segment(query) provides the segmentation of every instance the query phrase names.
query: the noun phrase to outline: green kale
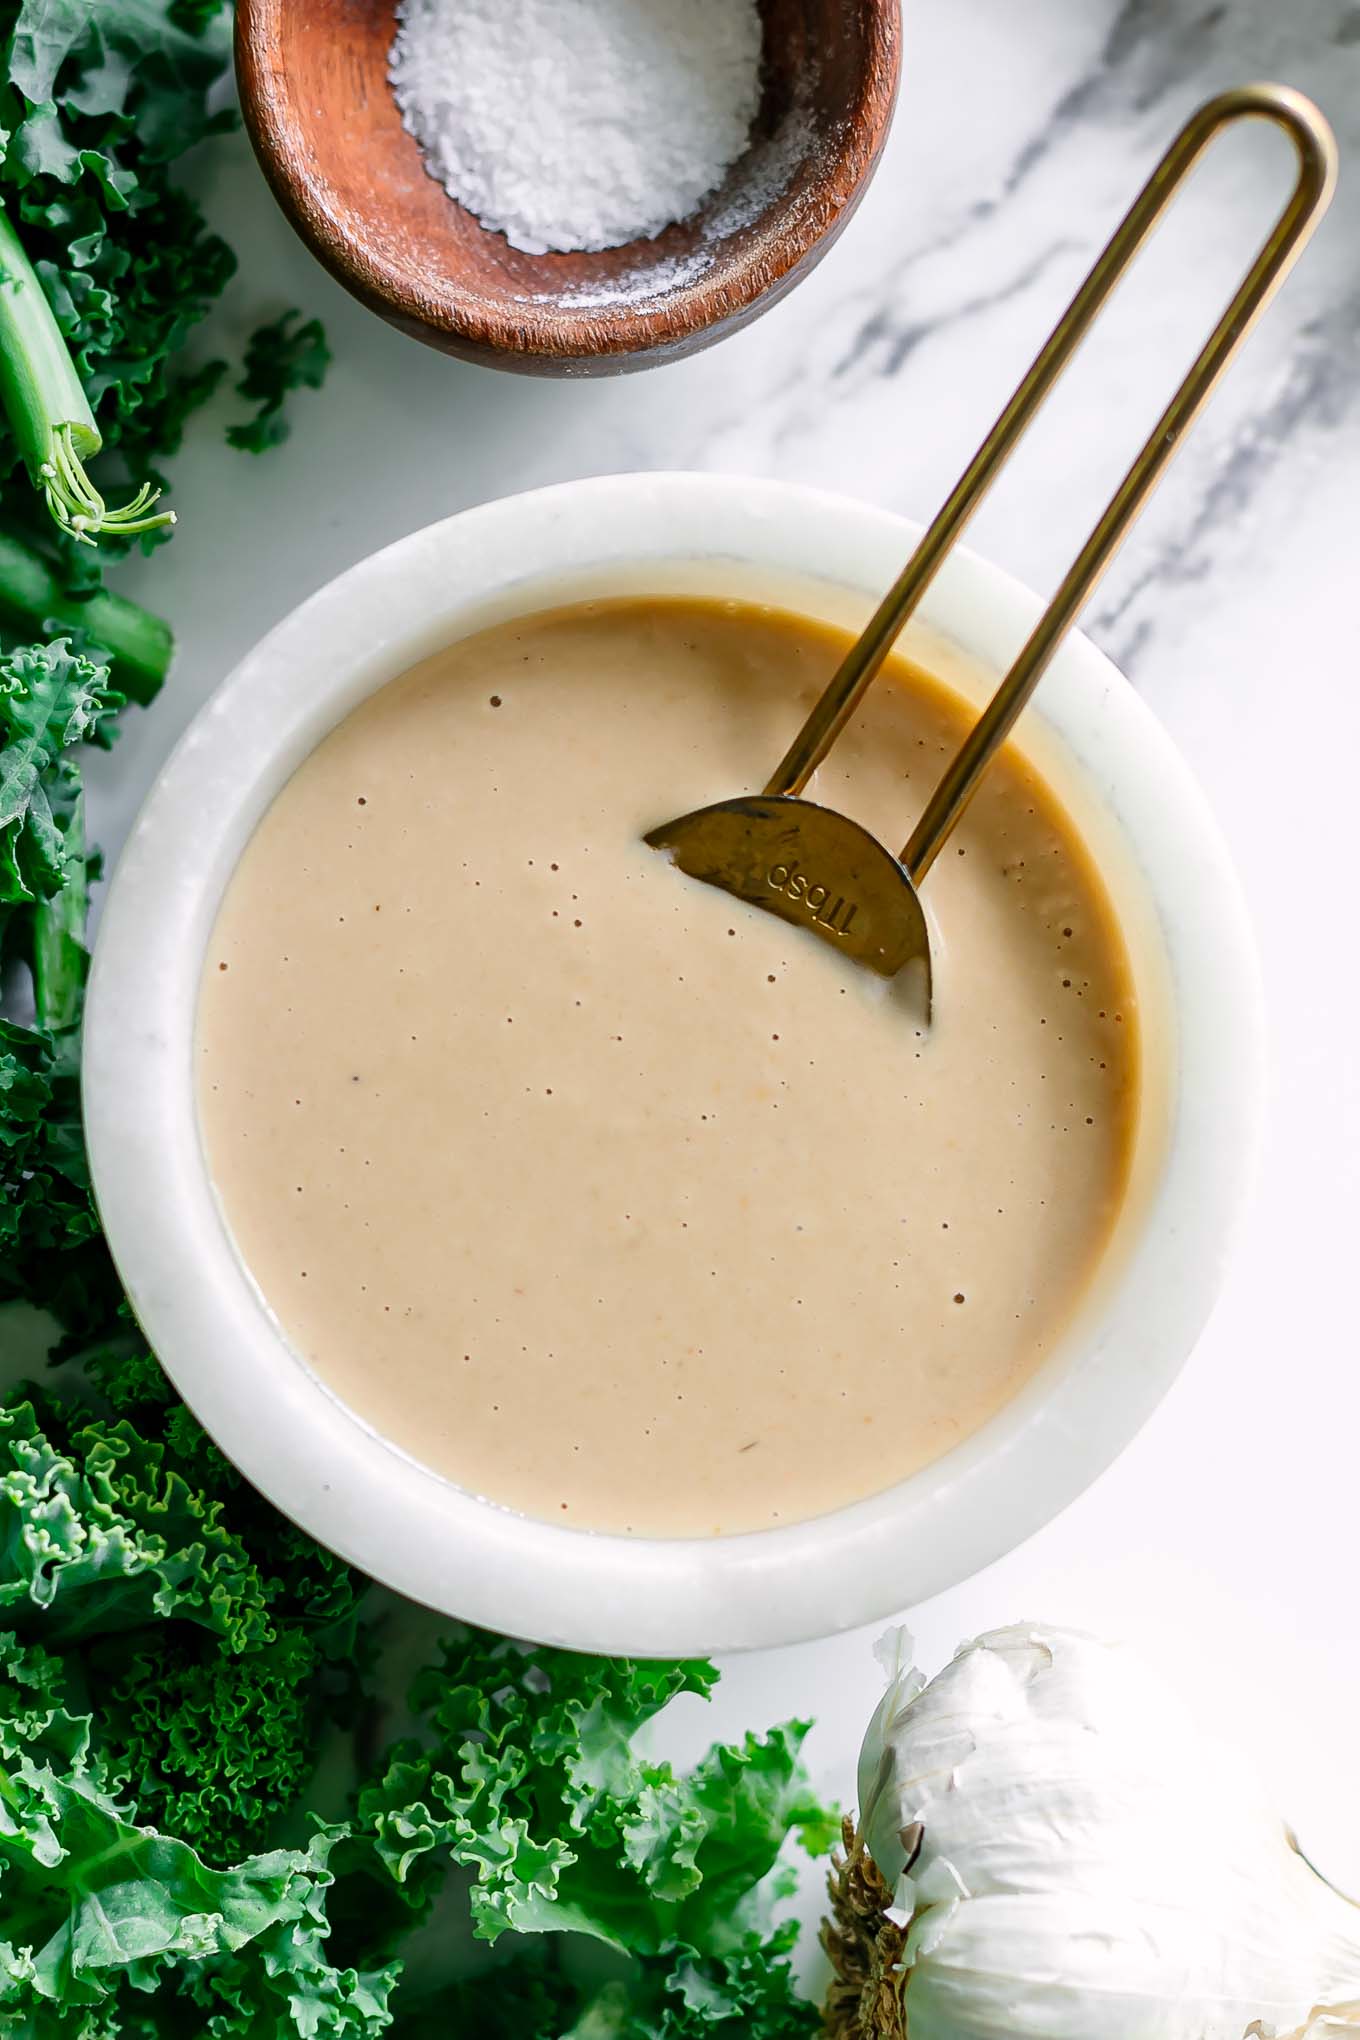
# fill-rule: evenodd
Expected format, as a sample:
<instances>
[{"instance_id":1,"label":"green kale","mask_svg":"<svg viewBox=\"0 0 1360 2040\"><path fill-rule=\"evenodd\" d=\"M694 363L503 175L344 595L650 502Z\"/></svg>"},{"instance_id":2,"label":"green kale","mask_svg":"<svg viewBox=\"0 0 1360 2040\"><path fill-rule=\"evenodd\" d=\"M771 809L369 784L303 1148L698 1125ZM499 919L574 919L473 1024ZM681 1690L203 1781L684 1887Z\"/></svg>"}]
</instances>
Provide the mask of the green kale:
<instances>
[{"instance_id":1,"label":"green kale","mask_svg":"<svg viewBox=\"0 0 1360 2040\"><path fill-rule=\"evenodd\" d=\"M677 1693L708 1693L716 1675L706 1663L638 1664L523 1646L468 1630L418 1679L412 1699L425 1733L394 1748L381 1778L358 1797L359 1824L372 1832L378 1858L420 1911L450 1862L475 1873L469 1903L476 1934L492 1942L506 1933L582 1933L628 1954L729 1954L769 1921L769 1901L785 1888L776 1866L789 1833L798 1832L814 1852L827 1842L829 1817L808 1792L798 1757L807 1724L791 1723L736 1746L717 1745L688 1775L638 1757L632 1746L637 1731Z\"/></svg>"},{"instance_id":2,"label":"green kale","mask_svg":"<svg viewBox=\"0 0 1360 2040\"><path fill-rule=\"evenodd\" d=\"M176 444L182 412L171 362L191 328L221 292L235 265L229 249L207 230L195 206L167 180L166 165L224 122L208 103L230 60L227 25L198 38L176 27L160 0L108 0L98 8L67 0L8 0L0 8L0 30L7 44L7 82L0 113L10 138L0 168L0 191L13 235L4 252L6 272L22 281L16 308L32 313L5 350L15 376L7 406L15 432L9 447L0 445L0 473L22 458L34 480L52 466L60 499L67 480L61 465L68 449L78 461L104 444L119 446L138 492L155 484L155 463ZM51 424L68 427L72 446L44 450L29 428L42 428L42 393L51 394ZM76 478L61 520L78 540L85 512ZM121 542L136 537L147 502L143 496ZM36 363L37 404L26 401L26 384Z\"/></svg>"},{"instance_id":3,"label":"green kale","mask_svg":"<svg viewBox=\"0 0 1360 2040\"><path fill-rule=\"evenodd\" d=\"M0 1017L0 1305L23 1300L47 1310L76 1342L98 1335L116 1313L122 1296L93 1208L81 1123L76 1037L24 1028Z\"/></svg>"},{"instance_id":4,"label":"green kale","mask_svg":"<svg viewBox=\"0 0 1360 2040\"><path fill-rule=\"evenodd\" d=\"M0 531L0 621L27 638L65 636L72 650L111 666L119 692L143 706L152 700L166 677L174 646L168 625L135 604L108 592L77 570L79 563L72 556L60 572L55 562L6 533Z\"/></svg>"},{"instance_id":5,"label":"green kale","mask_svg":"<svg viewBox=\"0 0 1360 2040\"><path fill-rule=\"evenodd\" d=\"M262 1498L219 1451L177 1395L125 1315L121 1329L83 1357L84 1370L118 1421L157 1443L167 1466L220 1510L248 1550L256 1570L272 1583L272 1611L277 1624L301 1625L315 1641L321 1663L363 1669L365 1643L359 1632L358 1607L367 1582L339 1557L306 1535Z\"/></svg>"},{"instance_id":6,"label":"green kale","mask_svg":"<svg viewBox=\"0 0 1360 2040\"><path fill-rule=\"evenodd\" d=\"M217 1452L128 1328L85 1357L85 1372L108 1417L66 1397L45 1399L41 1420L29 1402L0 1407L0 1622L64 1648L79 1647L89 1688L98 1694L102 1743L113 1774L146 1819L186 1840L209 1861L224 1862L257 1847L297 1802L315 1768L320 1724L354 1718L357 1687L369 1659L357 1626L362 1579L271 1509Z\"/></svg>"},{"instance_id":7,"label":"green kale","mask_svg":"<svg viewBox=\"0 0 1360 2040\"><path fill-rule=\"evenodd\" d=\"M332 358L320 322L314 319L296 325L300 315L290 311L254 332L245 351L245 374L236 386L238 393L259 406L252 420L228 427L227 438L238 449L258 453L283 443L291 430L283 409L287 396L296 388L320 389Z\"/></svg>"},{"instance_id":8,"label":"green kale","mask_svg":"<svg viewBox=\"0 0 1360 2040\"><path fill-rule=\"evenodd\" d=\"M715 2040L788 2040L821 2032L821 2020L816 2008L797 1994L788 1957L796 1939L796 1928L789 1922L768 1937L747 1935L738 1949L717 1958L681 1958L666 1976L656 2017L636 2021L636 2040Z\"/></svg>"},{"instance_id":9,"label":"green kale","mask_svg":"<svg viewBox=\"0 0 1360 2040\"><path fill-rule=\"evenodd\" d=\"M301 1627L281 1626L274 1642L242 1655L177 1623L170 1633L144 1632L91 1654L91 1670L98 1680L104 1743L121 1790L137 1805L141 1818L180 1837L211 1861L232 1860L271 1836L300 1798L316 1769L319 1650L314 1637Z\"/></svg>"},{"instance_id":10,"label":"green kale","mask_svg":"<svg viewBox=\"0 0 1360 2040\"><path fill-rule=\"evenodd\" d=\"M147 1442L127 1422L110 1423L51 1405L40 1415L30 1400L0 1407L0 1621L56 1648L172 1616L208 1629L240 1653L272 1639L268 1608L272 1592L215 1499L190 1485L168 1462L164 1446Z\"/></svg>"},{"instance_id":11,"label":"green kale","mask_svg":"<svg viewBox=\"0 0 1360 2040\"><path fill-rule=\"evenodd\" d=\"M797 1930L788 1924L765 1937L750 1935L740 1949L723 1957L646 1958L627 1964L625 1973L592 1987L571 1975L561 1960L530 1943L509 1962L447 1986L410 2007L399 1997L402 2040L448 2040L448 2036L477 2035L479 2040L810 2040L822 2030L818 2009L796 1991L788 1958Z\"/></svg>"},{"instance_id":12,"label":"green kale","mask_svg":"<svg viewBox=\"0 0 1360 2040\"><path fill-rule=\"evenodd\" d=\"M818 2010L795 1990L788 1958L797 1930L788 1923L768 1937L748 1935L740 1948L721 1957L682 1957L671 1966L663 1962L643 1963L627 1978L605 1986L588 2005L571 2031L580 2040L810 2040L822 2030Z\"/></svg>"},{"instance_id":13,"label":"green kale","mask_svg":"<svg viewBox=\"0 0 1360 2040\"><path fill-rule=\"evenodd\" d=\"M36 1013L40 1025L57 1038L72 1037L80 1021L90 960L86 944L89 886L102 864L97 852L88 851L85 832L83 783L78 765L64 757L53 771L51 811L57 834L59 885L53 893L37 901L28 912L32 936L30 961Z\"/></svg>"},{"instance_id":14,"label":"green kale","mask_svg":"<svg viewBox=\"0 0 1360 2040\"><path fill-rule=\"evenodd\" d=\"M794 1929L773 1917L789 1880L782 1853L791 1834L819 1851L831 1830L799 1767L800 1724L715 1748L687 1773L638 1755L634 1738L677 1695L707 1695L717 1676L709 1664L597 1660L460 1630L414 1684L416 1729L364 1774L367 1719L355 1688L375 1667L358 1631L364 1583L271 1510L220 1457L124 1322L57 1396L0 1403L0 1629L11 1629L0 1690L0 2035L68 2031L163 2040L198 2031L232 2040L376 2037L393 2023L410 2035L471 2031L526 2040L793 2040L816 2030L815 2010L793 1992L788 1957ZM405 1990L403 1944L437 1901L441 1918L460 1913L507 1958L471 1981ZM303 1819L322 1730L348 1721L361 1777L351 1821L335 1826ZM561 1951L583 1936L603 1948L613 1976L584 1971Z\"/></svg>"},{"instance_id":15,"label":"green kale","mask_svg":"<svg viewBox=\"0 0 1360 2040\"><path fill-rule=\"evenodd\" d=\"M210 1870L184 1841L142 1826L116 1797L89 1718L66 1710L64 1670L47 1651L0 1634L0 2022L0 2030L20 2031L20 2015L41 2015L44 2005L78 2014L128 1983L138 1990L154 1989L163 1968L192 1962L197 1976L261 1938L283 1950L290 1938L316 1943L324 1934L324 1897L334 1833L320 1831L306 1851L274 1851L248 1858L229 1870Z\"/></svg>"},{"instance_id":16,"label":"green kale","mask_svg":"<svg viewBox=\"0 0 1360 2040\"><path fill-rule=\"evenodd\" d=\"M356 1622L362 1578L280 1516L225 1461L169 1388L159 1416L139 1427L122 1414L103 1415L70 1395L10 1399L0 1406L0 1621L55 1642L82 1641L168 1618L208 1632L235 1655L268 1648L286 1632L304 1634L314 1648L312 1668L352 1663L360 1653ZM115 1341L86 1362L94 1379L137 1363L120 1359Z\"/></svg>"},{"instance_id":17,"label":"green kale","mask_svg":"<svg viewBox=\"0 0 1360 2040\"><path fill-rule=\"evenodd\" d=\"M579 1985L566 1975L553 1955L532 1943L512 1961L483 1971L477 1976L448 1984L408 2005L402 1998L401 2040L451 2040L451 2036L477 2036L477 2040L558 2040L574 2030L583 2040L585 2030L577 2023L584 1999Z\"/></svg>"},{"instance_id":18,"label":"green kale","mask_svg":"<svg viewBox=\"0 0 1360 2040\"><path fill-rule=\"evenodd\" d=\"M41 283L7 214L0 206L0 401L33 488L41 494L55 523L76 544L91 546L108 533L130 538L174 523L173 513L154 509L161 490L145 482L125 505L111 510L90 478L84 462L101 451L103 441L84 388Z\"/></svg>"},{"instance_id":19,"label":"green kale","mask_svg":"<svg viewBox=\"0 0 1360 2040\"><path fill-rule=\"evenodd\" d=\"M173 24L191 34L201 34L228 9L231 0L170 0L169 17Z\"/></svg>"},{"instance_id":20,"label":"green kale","mask_svg":"<svg viewBox=\"0 0 1360 2040\"><path fill-rule=\"evenodd\" d=\"M224 371L221 363L183 364L185 342L221 293L237 266L230 248L209 230L196 203L173 182L172 165L185 151L236 122L221 93L231 71L230 10L204 0L0 0L0 40L6 52L6 84L0 91L0 126L8 135L0 160L0 199L16 238L9 269L25 272L25 300L40 327L49 311L73 372L57 411L88 407L88 418L66 420L118 452L134 490L161 487L160 463L179 446L186 417L212 394ZM314 321L295 333L279 321L277 349L261 339L246 373L264 416L243 429L250 444L275 444L287 434L279 409L285 388L318 385L327 353ZM25 476L23 490L2 486L6 522L41 534L47 522ZM36 443L0 432L0 480L35 458ZM168 534L165 525L140 532L105 528L110 550L157 543ZM78 541L81 506L74 500L64 528ZM26 282L29 268L45 305L39 308ZM77 432L76 456L94 450Z\"/></svg>"},{"instance_id":21,"label":"green kale","mask_svg":"<svg viewBox=\"0 0 1360 2040\"><path fill-rule=\"evenodd\" d=\"M111 721L124 700L110 685L108 667L72 650L68 639L58 638L47 644L22 647L0 660L0 906L53 896L65 884L65 827L79 795L79 776L69 768L65 753L80 741L106 745L111 739Z\"/></svg>"}]
</instances>

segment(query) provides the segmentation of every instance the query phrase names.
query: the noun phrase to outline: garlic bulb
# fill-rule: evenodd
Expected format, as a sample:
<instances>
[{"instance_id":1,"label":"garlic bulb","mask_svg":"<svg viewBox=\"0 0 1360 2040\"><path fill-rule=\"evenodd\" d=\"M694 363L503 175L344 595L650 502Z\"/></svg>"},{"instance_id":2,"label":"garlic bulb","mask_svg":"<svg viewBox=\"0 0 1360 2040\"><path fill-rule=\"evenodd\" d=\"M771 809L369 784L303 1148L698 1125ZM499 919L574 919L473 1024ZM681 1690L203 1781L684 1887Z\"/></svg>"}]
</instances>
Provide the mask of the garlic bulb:
<instances>
[{"instance_id":1,"label":"garlic bulb","mask_svg":"<svg viewBox=\"0 0 1360 2040\"><path fill-rule=\"evenodd\" d=\"M1360 1913L1309 1868L1239 1762L1197 1733L1171 1694L1130 1653L1079 1634L1022 1625L979 1637L930 1683L909 1665L909 1642L900 1634L887 1640L891 1685L867 1733L859 1767L860 1834L894 1898L890 1919L911 1920L901 1953L903 2029L914 2040L1279 2040L1326 2040L1360 2031Z\"/></svg>"}]
</instances>

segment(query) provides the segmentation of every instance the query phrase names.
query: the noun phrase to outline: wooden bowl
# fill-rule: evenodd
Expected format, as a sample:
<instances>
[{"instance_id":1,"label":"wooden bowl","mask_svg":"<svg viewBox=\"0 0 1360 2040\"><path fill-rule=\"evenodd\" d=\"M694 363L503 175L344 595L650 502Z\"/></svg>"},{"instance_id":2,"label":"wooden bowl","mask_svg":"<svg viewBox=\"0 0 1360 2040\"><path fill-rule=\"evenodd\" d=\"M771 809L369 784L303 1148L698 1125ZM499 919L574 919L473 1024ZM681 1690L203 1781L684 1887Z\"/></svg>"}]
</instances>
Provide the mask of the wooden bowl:
<instances>
[{"instance_id":1,"label":"wooden bowl","mask_svg":"<svg viewBox=\"0 0 1360 2040\"><path fill-rule=\"evenodd\" d=\"M404 130L386 75L395 28L395 0L237 0L237 71L247 127L272 189L302 238L340 282L399 329L457 356L500 367L549 375L604 374L679 358L744 325L807 273L845 224L867 184L886 138L899 76L900 0L762 0L766 78L751 147L697 214L657 236L600 253L528 255L484 228L427 173L416 141Z\"/></svg>"}]
</instances>

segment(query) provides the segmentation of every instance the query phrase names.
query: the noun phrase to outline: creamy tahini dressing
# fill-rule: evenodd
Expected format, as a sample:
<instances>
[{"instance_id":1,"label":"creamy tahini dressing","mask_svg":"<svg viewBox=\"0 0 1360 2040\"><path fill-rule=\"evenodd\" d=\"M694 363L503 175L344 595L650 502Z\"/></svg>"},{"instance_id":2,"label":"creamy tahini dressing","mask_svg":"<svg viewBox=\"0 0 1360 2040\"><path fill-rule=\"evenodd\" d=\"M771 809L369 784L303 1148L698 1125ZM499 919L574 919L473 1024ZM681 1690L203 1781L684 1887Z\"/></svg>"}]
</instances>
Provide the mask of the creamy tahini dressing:
<instances>
[{"instance_id":1,"label":"creamy tahini dressing","mask_svg":"<svg viewBox=\"0 0 1360 2040\"><path fill-rule=\"evenodd\" d=\"M640 836L659 820L761 783L844 647L836 632L752 606L655 601L582 606L495 628L434 658L361 705L303 764L262 821L229 888L207 957L199 1013L200 1113L211 1171L241 1254L299 1354L354 1411L399 1447L473 1492L557 1523L658 1536L737 1532L803 1519L881 1490L943 1454L1004 1405L1054 1348L1102 1258L1127 1179L1138 1088L1138 1026L1126 953L1101 882L1061 808L1013 747L995 765L925 889L937 933L935 1026L924 1036L905 998L808 935L682 876ZM900 664L882 678L809 792L899 845L968 717L954 695Z\"/></svg>"}]
</instances>

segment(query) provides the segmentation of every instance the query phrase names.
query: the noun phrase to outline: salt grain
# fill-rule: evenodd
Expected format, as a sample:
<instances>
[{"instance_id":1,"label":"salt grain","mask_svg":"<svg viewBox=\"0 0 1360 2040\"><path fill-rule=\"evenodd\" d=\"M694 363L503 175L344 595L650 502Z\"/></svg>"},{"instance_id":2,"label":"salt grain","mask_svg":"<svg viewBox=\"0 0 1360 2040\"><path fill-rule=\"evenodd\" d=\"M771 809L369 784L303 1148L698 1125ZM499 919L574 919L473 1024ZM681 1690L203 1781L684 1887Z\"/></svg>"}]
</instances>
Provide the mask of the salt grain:
<instances>
[{"instance_id":1,"label":"salt grain","mask_svg":"<svg viewBox=\"0 0 1360 2040\"><path fill-rule=\"evenodd\" d=\"M694 210L746 148L759 101L761 36L756 0L401 0L389 74L405 125L419 143L431 173L486 225L526 252L597 250L656 235Z\"/></svg>"}]
</instances>

